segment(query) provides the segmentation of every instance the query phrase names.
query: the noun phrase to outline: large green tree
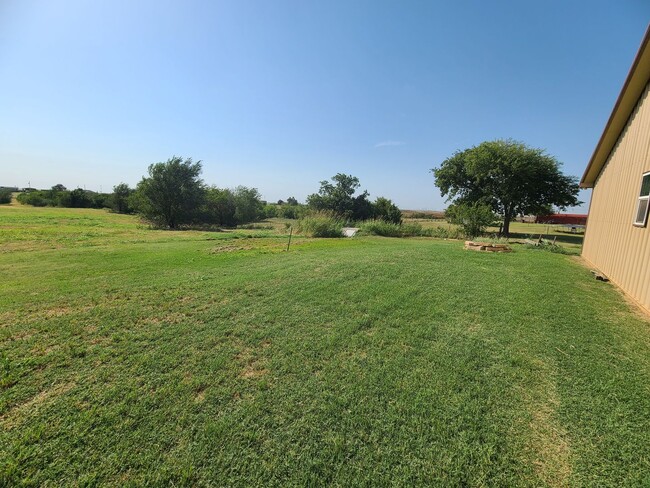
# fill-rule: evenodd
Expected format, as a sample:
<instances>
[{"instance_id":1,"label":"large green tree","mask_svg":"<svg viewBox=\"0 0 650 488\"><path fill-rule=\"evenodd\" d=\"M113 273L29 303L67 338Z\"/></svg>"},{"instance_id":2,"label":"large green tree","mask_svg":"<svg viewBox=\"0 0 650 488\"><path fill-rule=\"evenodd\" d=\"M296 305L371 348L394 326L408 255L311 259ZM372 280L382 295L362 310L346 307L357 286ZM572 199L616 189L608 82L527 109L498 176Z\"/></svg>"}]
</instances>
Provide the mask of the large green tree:
<instances>
[{"instance_id":1,"label":"large green tree","mask_svg":"<svg viewBox=\"0 0 650 488\"><path fill-rule=\"evenodd\" d=\"M129 199L133 191L126 183L121 183L114 186L111 201L111 206L114 212L126 214L131 212L131 208L129 204Z\"/></svg>"},{"instance_id":2,"label":"large green tree","mask_svg":"<svg viewBox=\"0 0 650 488\"><path fill-rule=\"evenodd\" d=\"M207 189L205 199L203 220L207 223L230 227L237 225L235 213L236 209L234 195L232 191L226 188L223 189L213 186Z\"/></svg>"},{"instance_id":3,"label":"large green tree","mask_svg":"<svg viewBox=\"0 0 650 488\"><path fill-rule=\"evenodd\" d=\"M255 221L263 217L263 212L264 206L259 191L255 188L251 188L243 186L239 186L234 189L235 216L238 224L243 224Z\"/></svg>"},{"instance_id":4,"label":"large green tree","mask_svg":"<svg viewBox=\"0 0 650 488\"><path fill-rule=\"evenodd\" d=\"M175 229L184 224L189 224L195 221L203 204L206 190L203 182L200 178L201 170L201 161L194 163L191 158L185 159L175 156L165 162L161 162L150 165L148 169L149 177L144 177L137 186L134 201L138 212L155 225Z\"/></svg>"},{"instance_id":5,"label":"large green tree","mask_svg":"<svg viewBox=\"0 0 650 488\"><path fill-rule=\"evenodd\" d=\"M326 181L321 181L319 192L308 196L307 203L312 209L330 211L348 220L364 220L372 216L372 205L368 198L368 192L365 191L355 196L356 191L360 186L359 179L351 175L347 175L339 173L331 178L332 182Z\"/></svg>"},{"instance_id":6,"label":"large green tree","mask_svg":"<svg viewBox=\"0 0 650 488\"><path fill-rule=\"evenodd\" d=\"M510 221L518 215L545 213L550 212L553 206L562 209L580 204L577 198L579 188L577 178L565 175L560 171L561 163L542 149L532 148L520 142L511 140L496 140L484 142L477 146L457 152L447 159L437 168L432 169L435 179L435 183L447 200L457 204L488 204L503 220L502 234L508 235Z\"/></svg>"},{"instance_id":7,"label":"large green tree","mask_svg":"<svg viewBox=\"0 0 650 488\"><path fill-rule=\"evenodd\" d=\"M389 199L382 197L378 197L373 204L373 216L374 218L397 224L402 224L402 213L398 207Z\"/></svg>"}]
</instances>

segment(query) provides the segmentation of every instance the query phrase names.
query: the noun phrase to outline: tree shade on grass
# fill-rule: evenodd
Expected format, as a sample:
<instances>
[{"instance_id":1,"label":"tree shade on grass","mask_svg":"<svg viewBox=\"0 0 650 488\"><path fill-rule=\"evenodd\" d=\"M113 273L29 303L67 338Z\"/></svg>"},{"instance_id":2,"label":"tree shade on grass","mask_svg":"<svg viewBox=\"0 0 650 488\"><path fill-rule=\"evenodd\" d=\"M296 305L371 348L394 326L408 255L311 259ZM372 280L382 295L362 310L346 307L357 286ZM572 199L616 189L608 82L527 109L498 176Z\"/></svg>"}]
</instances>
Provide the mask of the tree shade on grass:
<instances>
[{"instance_id":1,"label":"tree shade on grass","mask_svg":"<svg viewBox=\"0 0 650 488\"><path fill-rule=\"evenodd\" d=\"M639 486L650 477L650 395L646 386L650 364L650 330L647 319L634 313L612 286L595 281L573 257L518 249L507 256L465 252L458 241L371 238L336 240L301 239L284 253L285 238L240 239L236 233L164 232L139 229L133 217L88 210L0 209L0 223L6 242L17 242L0 255L0 269L7 278L0 283L0 481L6 485L68 484L238 486L337 485L539 486L546 485ZM85 243L61 233L69 227L95 233Z\"/></svg>"}]
</instances>

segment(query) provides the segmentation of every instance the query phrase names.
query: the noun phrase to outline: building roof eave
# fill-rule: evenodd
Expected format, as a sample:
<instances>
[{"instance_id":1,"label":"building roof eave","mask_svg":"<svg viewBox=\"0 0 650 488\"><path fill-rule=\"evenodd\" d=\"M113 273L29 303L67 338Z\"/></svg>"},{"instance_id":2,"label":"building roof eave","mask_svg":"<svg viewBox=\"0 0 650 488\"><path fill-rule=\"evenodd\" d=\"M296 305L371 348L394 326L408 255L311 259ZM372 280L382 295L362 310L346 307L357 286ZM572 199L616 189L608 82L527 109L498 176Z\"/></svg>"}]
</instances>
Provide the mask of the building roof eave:
<instances>
[{"instance_id":1,"label":"building roof eave","mask_svg":"<svg viewBox=\"0 0 650 488\"><path fill-rule=\"evenodd\" d=\"M650 79L650 25L649 25L631 67L608 121L580 182L580 188L593 188L596 181L627 122Z\"/></svg>"}]
</instances>

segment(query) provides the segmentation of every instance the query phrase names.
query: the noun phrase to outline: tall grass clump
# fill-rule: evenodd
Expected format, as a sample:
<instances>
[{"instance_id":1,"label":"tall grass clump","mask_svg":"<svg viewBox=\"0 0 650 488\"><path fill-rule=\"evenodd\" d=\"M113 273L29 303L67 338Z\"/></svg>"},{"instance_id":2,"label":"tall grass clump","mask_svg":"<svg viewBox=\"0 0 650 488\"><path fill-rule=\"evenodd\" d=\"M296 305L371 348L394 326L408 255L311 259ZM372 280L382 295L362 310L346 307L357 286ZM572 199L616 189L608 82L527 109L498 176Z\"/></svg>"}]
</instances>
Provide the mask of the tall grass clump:
<instances>
[{"instance_id":1,"label":"tall grass clump","mask_svg":"<svg viewBox=\"0 0 650 488\"><path fill-rule=\"evenodd\" d=\"M431 229L426 229L420 224L416 222L410 222L406 223L403 223L400 227L402 237L414 237L423 236L427 237L431 236Z\"/></svg>"},{"instance_id":2,"label":"tall grass clump","mask_svg":"<svg viewBox=\"0 0 650 488\"><path fill-rule=\"evenodd\" d=\"M298 231L303 234L313 237L322 237L327 238L342 237L342 229L344 226L344 221L334 214L327 212L316 212L309 214L298 220Z\"/></svg>"},{"instance_id":3,"label":"tall grass clump","mask_svg":"<svg viewBox=\"0 0 650 488\"><path fill-rule=\"evenodd\" d=\"M386 237L434 237L445 238L449 237L450 232L446 229L441 227L435 228L424 228L420 223L414 222L405 222L398 224L381 220L369 220L359 224L362 233L369 235L374 235ZM457 237L455 232L453 238Z\"/></svg>"},{"instance_id":4,"label":"tall grass clump","mask_svg":"<svg viewBox=\"0 0 650 488\"><path fill-rule=\"evenodd\" d=\"M580 249L569 249L565 247L545 239L542 239L541 241L535 244L527 244L524 246L528 249L544 251L560 254L569 255L580 255Z\"/></svg>"},{"instance_id":5,"label":"tall grass clump","mask_svg":"<svg viewBox=\"0 0 650 488\"><path fill-rule=\"evenodd\" d=\"M442 226L434 227L428 229L431 237L445 239L465 239L465 233L459 227L450 225L446 227Z\"/></svg>"},{"instance_id":6,"label":"tall grass clump","mask_svg":"<svg viewBox=\"0 0 650 488\"><path fill-rule=\"evenodd\" d=\"M383 220L369 220L361 223L359 227L362 233L371 235L375 235L387 237L402 237L401 229L401 225L390 222L387 222Z\"/></svg>"}]
</instances>

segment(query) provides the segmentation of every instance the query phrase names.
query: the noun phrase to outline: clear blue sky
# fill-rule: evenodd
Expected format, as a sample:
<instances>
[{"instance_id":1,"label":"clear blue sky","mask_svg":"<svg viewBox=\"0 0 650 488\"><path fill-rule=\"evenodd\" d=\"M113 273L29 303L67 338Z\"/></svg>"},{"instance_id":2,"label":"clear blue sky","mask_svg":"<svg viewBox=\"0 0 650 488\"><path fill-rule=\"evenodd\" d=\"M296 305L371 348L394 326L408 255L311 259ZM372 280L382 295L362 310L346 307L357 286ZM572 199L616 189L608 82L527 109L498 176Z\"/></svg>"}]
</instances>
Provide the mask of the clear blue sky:
<instances>
[{"instance_id":1,"label":"clear blue sky","mask_svg":"<svg viewBox=\"0 0 650 488\"><path fill-rule=\"evenodd\" d=\"M386 196L405 209L442 209L445 205L428 171L456 151L494 138L513 138L546 149L564 163L564 172L580 177L599 138L650 19L650 2L645 0L443 1L166 1L156 0L64 1L0 0L0 185L49 187L55 184L107 191L122 180L134 186L145 173L148 165L178 155L204 161L204 181L220 186L253 185L270 202L293 195L301 200L318 189L318 182L340 172L356 175L372 197Z\"/></svg>"}]
</instances>

